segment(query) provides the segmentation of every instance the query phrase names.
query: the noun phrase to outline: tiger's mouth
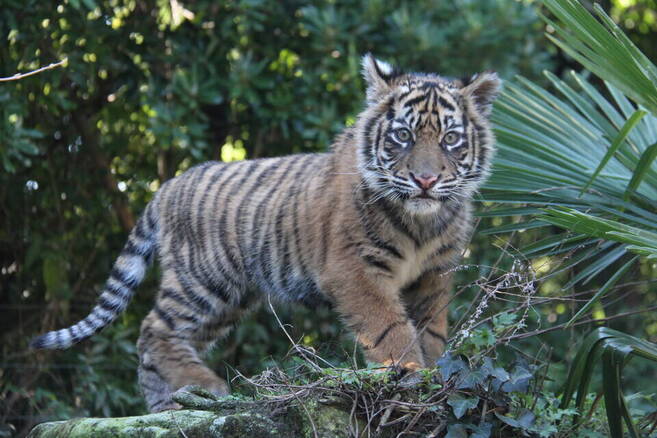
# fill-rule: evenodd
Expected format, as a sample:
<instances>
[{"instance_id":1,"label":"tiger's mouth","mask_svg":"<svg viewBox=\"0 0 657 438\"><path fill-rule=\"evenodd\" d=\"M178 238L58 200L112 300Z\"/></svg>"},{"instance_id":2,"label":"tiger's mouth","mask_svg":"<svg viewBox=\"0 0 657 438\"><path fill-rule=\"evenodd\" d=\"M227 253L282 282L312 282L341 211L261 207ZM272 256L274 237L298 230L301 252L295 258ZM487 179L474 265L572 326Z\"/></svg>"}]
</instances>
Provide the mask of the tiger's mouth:
<instances>
[{"instance_id":1,"label":"tiger's mouth","mask_svg":"<svg viewBox=\"0 0 657 438\"><path fill-rule=\"evenodd\" d=\"M429 193L425 192L422 193L414 196L413 195L410 199L416 200L419 201L424 201L431 202L431 201L439 203L444 203L446 202L451 198L447 195L433 195Z\"/></svg>"}]
</instances>

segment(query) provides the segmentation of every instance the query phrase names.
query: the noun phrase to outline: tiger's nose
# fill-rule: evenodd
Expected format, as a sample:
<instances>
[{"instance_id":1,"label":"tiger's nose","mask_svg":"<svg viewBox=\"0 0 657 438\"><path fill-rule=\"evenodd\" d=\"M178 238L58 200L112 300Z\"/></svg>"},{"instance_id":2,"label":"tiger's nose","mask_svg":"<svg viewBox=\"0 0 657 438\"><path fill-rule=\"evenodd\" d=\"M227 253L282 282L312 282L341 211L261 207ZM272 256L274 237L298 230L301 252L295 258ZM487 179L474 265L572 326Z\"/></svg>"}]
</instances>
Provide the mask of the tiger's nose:
<instances>
[{"instance_id":1,"label":"tiger's nose","mask_svg":"<svg viewBox=\"0 0 657 438\"><path fill-rule=\"evenodd\" d=\"M410 176L419 187L424 190L427 190L434 186L438 179L438 176L424 173L418 176L410 172Z\"/></svg>"}]
</instances>

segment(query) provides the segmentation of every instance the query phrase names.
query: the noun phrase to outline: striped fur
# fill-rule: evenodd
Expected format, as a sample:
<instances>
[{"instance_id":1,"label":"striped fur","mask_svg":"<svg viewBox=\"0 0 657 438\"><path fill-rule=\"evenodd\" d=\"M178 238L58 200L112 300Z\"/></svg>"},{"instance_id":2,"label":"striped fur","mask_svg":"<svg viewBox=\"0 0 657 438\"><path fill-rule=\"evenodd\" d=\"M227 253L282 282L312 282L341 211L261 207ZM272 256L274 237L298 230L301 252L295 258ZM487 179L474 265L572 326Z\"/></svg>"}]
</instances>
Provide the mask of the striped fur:
<instances>
[{"instance_id":1,"label":"striped fur","mask_svg":"<svg viewBox=\"0 0 657 438\"><path fill-rule=\"evenodd\" d=\"M354 126L346 129L336 140L330 152L226 163L210 162L199 165L163 185L138 222L116 262L95 309L86 318L69 328L41 335L32 342L34 348L65 348L96 333L125 309L151 258L157 253L162 269L161 286L153 309L144 320L138 345L140 359L139 380L151 412L177 407L170 394L185 385L199 384L218 394L227 394L227 384L202 363L202 355L265 296L312 306L330 302L360 342L370 360L414 370L434 361L443 350L447 332L446 306L449 299L450 275L447 271L456 264L471 232L471 197L488 173L494 140L487 121L491 102L500 86L494 73L484 73L466 81L451 81L433 74L401 73L367 55L362 62L367 85L367 105Z\"/></svg>"}]
</instances>

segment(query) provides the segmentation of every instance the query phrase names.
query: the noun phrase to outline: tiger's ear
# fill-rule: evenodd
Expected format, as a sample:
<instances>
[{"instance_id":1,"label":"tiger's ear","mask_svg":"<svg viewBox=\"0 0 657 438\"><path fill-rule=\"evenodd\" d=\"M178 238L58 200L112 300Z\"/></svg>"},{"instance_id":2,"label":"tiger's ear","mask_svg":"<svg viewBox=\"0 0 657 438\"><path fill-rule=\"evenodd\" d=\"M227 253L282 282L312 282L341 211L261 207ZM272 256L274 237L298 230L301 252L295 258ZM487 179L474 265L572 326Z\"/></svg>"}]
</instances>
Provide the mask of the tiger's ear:
<instances>
[{"instance_id":1,"label":"tiger's ear","mask_svg":"<svg viewBox=\"0 0 657 438\"><path fill-rule=\"evenodd\" d=\"M382 97L391 91L391 81L396 73L395 69L391 65L386 62L375 59L371 53L368 53L362 57L362 73L367 85L367 90L366 94L368 103L373 103L378 101Z\"/></svg>"},{"instance_id":2,"label":"tiger's ear","mask_svg":"<svg viewBox=\"0 0 657 438\"><path fill-rule=\"evenodd\" d=\"M493 102L500 92L501 86L501 81L496 73L491 71L487 71L482 73L476 74L468 81L463 81L466 83L460 87L461 94L470 98L480 114L486 117L490 115Z\"/></svg>"}]
</instances>

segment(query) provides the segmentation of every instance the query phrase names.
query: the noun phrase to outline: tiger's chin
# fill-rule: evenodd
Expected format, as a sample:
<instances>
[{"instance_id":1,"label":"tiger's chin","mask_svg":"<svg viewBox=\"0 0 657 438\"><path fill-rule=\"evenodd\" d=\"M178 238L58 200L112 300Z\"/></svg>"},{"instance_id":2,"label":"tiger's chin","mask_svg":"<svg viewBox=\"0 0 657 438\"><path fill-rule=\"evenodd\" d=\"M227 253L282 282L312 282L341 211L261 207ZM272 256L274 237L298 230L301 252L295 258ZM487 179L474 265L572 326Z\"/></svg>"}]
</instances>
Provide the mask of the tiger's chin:
<instances>
[{"instance_id":1,"label":"tiger's chin","mask_svg":"<svg viewBox=\"0 0 657 438\"><path fill-rule=\"evenodd\" d=\"M440 199L425 197L415 197L407 199L404 203L404 207L408 213L413 214L411 215L425 216L437 214L443 207L443 203Z\"/></svg>"}]
</instances>

